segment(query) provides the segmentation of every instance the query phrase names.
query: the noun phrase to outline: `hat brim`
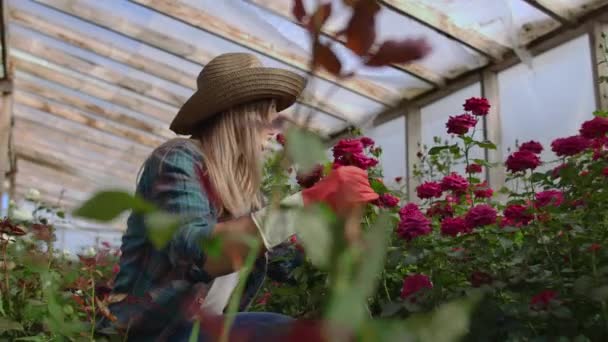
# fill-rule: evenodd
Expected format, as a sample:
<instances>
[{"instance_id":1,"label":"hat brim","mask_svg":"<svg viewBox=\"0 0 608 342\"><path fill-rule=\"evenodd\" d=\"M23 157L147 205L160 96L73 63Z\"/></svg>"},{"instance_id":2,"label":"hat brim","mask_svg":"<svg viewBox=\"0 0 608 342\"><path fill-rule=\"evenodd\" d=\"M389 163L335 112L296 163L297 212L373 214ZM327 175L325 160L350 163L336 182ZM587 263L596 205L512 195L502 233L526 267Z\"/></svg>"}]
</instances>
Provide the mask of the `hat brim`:
<instances>
[{"instance_id":1,"label":"hat brim","mask_svg":"<svg viewBox=\"0 0 608 342\"><path fill-rule=\"evenodd\" d=\"M306 86L305 78L293 72L283 69L258 67L241 70L215 78L203 85L184 103L171 124L170 129L179 135L191 135L196 127L202 122L234 106L265 99L275 99L278 113L294 104Z\"/></svg>"}]
</instances>

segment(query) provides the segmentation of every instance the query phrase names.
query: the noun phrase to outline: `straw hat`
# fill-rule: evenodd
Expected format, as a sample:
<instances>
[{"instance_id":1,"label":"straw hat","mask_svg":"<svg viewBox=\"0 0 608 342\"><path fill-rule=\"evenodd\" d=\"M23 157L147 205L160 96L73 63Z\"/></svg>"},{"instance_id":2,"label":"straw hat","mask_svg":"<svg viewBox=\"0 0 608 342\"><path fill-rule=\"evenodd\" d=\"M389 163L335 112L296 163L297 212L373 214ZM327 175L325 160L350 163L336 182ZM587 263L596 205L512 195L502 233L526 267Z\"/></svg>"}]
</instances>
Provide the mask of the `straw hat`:
<instances>
[{"instance_id":1,"label":"straw hat","mask_svg":"<svg viewBox=\"0 0 608 342\"><path fill-rule=\"evenodd\" d=\"M187 135L192 134L197 124L234 106L263 99L277 99L277 111L281 111L291 106L303 90L306 82L302 76L287 70L263 67L260 62L254 55L245 53L227 53L216 57L205 66L197 78L197 89L181 108L171 124L170 129L178 134Z\"/></svg>"}]
</instances>

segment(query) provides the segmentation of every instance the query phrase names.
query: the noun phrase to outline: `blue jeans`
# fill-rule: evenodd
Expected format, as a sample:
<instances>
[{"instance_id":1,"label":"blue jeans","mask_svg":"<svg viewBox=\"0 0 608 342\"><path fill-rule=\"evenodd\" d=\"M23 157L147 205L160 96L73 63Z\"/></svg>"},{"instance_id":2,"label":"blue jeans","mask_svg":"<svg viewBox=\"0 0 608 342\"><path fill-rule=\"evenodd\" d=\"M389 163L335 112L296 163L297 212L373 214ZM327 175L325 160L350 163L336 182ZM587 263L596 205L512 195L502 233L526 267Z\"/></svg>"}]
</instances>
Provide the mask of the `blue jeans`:
<instances>
[{"instance_id":1,"label":"blue jeans","mask_svg":"<svg viewBox=\"0 0 608 342\"><path fill-rule=\"evenodd\" d=\"M238 313L235 317L231 330L231 340L248 341L281 341L293 320L291 317L276 313L258 312L248 312L246 313ZM192 333L193 323L187 322L169 337L169 341L184 342L188 341ZM216 340L212 336L204 331L204 328L200 328L198 341L207 342ZM246 339L242 338L246 335Z\"/></svg>"}]
</instances>

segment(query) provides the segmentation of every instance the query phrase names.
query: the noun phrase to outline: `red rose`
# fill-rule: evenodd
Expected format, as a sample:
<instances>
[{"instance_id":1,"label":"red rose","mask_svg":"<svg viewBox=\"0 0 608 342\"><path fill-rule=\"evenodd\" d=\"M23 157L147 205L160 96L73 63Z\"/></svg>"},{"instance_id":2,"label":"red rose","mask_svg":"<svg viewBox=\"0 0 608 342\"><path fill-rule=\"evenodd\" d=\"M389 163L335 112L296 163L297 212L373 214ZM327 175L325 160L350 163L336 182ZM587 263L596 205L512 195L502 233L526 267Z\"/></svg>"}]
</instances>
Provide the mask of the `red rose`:
<instances>
[{"instance_id":1,"label":"red rose","mask_svg":"<svg viewBox=\"0 0 608 342\"><path fill-rule=\"evenodd\" d=\"M531 152L535 154L539 154L543 151L543 147L539 142L531 140L522 144L519 148L520 151L527 151Z\"/></svg>"},{"instance_id":2,"label":"red rose","mask_svg":"<svg viewBox=\"0 0 608 342\"><path fill-rule=\"evenodd\" d=\"M552 171L552 176L553 178L557 178L561 177L561 173L564 168L568 167L568 164L564 163L563 164L556 166Z\"/></svg>"},{"instance_id":3,"label":"red rose","mask_svg":"<svg viewBox=\"0 0 608 342\"><path fill-rule=\"evenodd\" d=\"M453 236L457 236L460 232L460 234L464 234L470 232L470 230L467 226L466 222L463 218L459 217L454 218L446 217L441 223L441 231L442 235Z\"/></svg>"},{"instance_id":4,"label":"red rose","mask_svg":"<svg viewBox=\"0 0 608 342\"><path fill-rule=\"evenodd\" d=\"M544 207L548 205L558 206L562 204L564 200L563 193L558 190L547 190L535 194L535 199L536 197L535 205L537 208Z\"/></svg>"},{"instance_id":5,"label":"red rose","mask_svg":"<svg viewBox=\"0 0 608 342\"><path fill-rule=\"evenodd\" d=\"M260 305L266 305L268 301L271 297L271 293L269 292L264 292L261 297L257 300L257 304Z\"/></svg>"},{"instance_id":6,"label":"red rose","mask_svg":"<svg viewBox=\"0 0 608 342\"><path fill-rule=\"evenodd\" d=\"M472 273L470 277L470 281L473 287L478 288L486 284L491 284L493 280L492 276L487 273L479 271L476 271Z\"/></svg>"},{"instance_id":7,"label":"red rose","mask_svg":"<svg viewBox=\"0 0 608 342\"><path fill-rule=\"evenodd\" d=\"M437 198L441 197L442 193L442 188L440 183L436 182L425 182L417 187L416 190L418 197L422 199Z\"/></svg>"},{"instance_id":8,"label":"red rose","mask_svg":"<svg viewBox=\"0 0 608 342\"><path fill-rule=\"evenodd\" d=\"M601 245L597 244L598 243L594 243L590 245L588 249L590 252L594 252L597 251L601 249Z\"/></svg>"},{"instance_id":9,"label":"red rose","mask_svg":"<svg viewBox=\"0 0 608 342\"><path fill-rule=\"evenodd\" d=\"M481 204L476 206L469 210L465 217L466 222L469 228L474 228L492 224L496 222L497 217L497 213L495 209L490 206L485 204Z\"/></svg>"},{"instance_id":10,"label":"red rose","mask_svg":"<svg viewBox=\"0 0 608 342\"><path fill-rule=\"evenodd\" d=\"M433 285L428 276L421 274L414 274L404 278L402 290L400 295L402 299L406 299L424 289L432 289Z\"/></svg>"},{"instance_id":11,"label":"red rose","mask_svg":"<svg viewBox=\"0 0 608 342\"><path fill-rule=\"evenodd\" d=\"M373 203L380 207L385 208L391 208L396 207L399 203L399 198L396 197L390 194L383 194L379 196L379 198Z\"/></svg>"},{"instance_id":12,"label":"red rose","mask_svg":"<svg viewBox=\"0 0 608 342\"><path fill-rule=\"evenodd\" d=\"M473 97L466 100L463 106L465 110L473 113L474 115L483 116L487 115L491 106L489 102L486 98L479 98Z\"/></svg>"},{"instance_id":13,"label":"red rose","mask_svg":"<svg viewBox=\"0 0 608 342\"><path fill-rule=\"evenodd\" d=\"M361 153L359 154L353 154L350 159L351 163L345 165L353 165L365 170L370 169L368 168L374 167L378 164L378 160L368 157Z\"/></svg>"},{"instance_id":14,"label":"red rose","mask_svg":"<svg viewBox=\"0 0 608 342\"><path fill-rule=\"evenodd\" d=\"M315 184L322 178L323 174L323 165L318 164L309 172L305 174L303 173L298 173L296 176L296 180L299 185L303 188L310 188Z\"/></svg>"},{"instance_id":15,"label":"red rose","mask_svg":"<svg viewBox=\"0 0 608 342\"><path fill-rule=\"evenodd\" d=\"M587 121L583 123L579 132L581 136L591 139L596 138L600 138L605 137L608 132L608 118L595 117L591 120Z\"/></svg>"},{"instance_id":16,"label":"red rose","mask_svg":"<svg viewBox=\"0 0 608 342\"><path fill-rule=\"evenodd\" d=\"M564 138L559 138L555 140L551 143L552 151L556 153L557 156L572 156L577 154L585 150L591 146L591 141L585 137L579 136L572 136Z\"/></svg>"},{"instance_id":17,"label":"red rose","mask_svg":"<svg viewBox=\"0 0 608 342\"><path fill-rule=\"evenodd\" d=\"M120 270L120 266L117 264L114 265L112 270L113 274L118 274Z\"/></svg>"},{"instance_id":18,"label":"red rose","mask_svg":"<svg viewBox=\"0 0 608 342\"><path fill-rule=\"evenodd\" d=\"M448 129L447 133L461 135L468 133L469 129L473 127L477 124L477 120L474 116L467 114L464 114L456 116L450 116L446 125Z\"/></svg>"},{"instance_id":19,"label":"red rose","mask_svg":"<svg viewBox=\"0 0 608 342\"><path fill-rule=\"evenodd\" d=\"M401 183L401 182L403 179L403 177L398 176L400 177L395 177L394 180L396 183Z\"/></svg>"},{"instance_id":20,"label":"red rose","mask_svg":"<svg viewBox=\"0 0 608 342\"><path fill-rule=\"evenodd\" d=\"M469 185L468 181L463 177L454 172L449 175L444 177L441 183L441 188L445 191L449 190L459 194L466 192Z\"/></svg>"},{"instance_id":21,"label":"red rose","mask_svg":"<svg viewBox=\"0 0 608 342\"><path fill-rule=\"evenodd\" d=\"M478 198L491 198L493 195L493 189L489 188L484 188L485 185L481 185L483 186L478 186L476 190L474 190L474 195Z\"/></svg>"},{"instance_id":22,"label":"red rose","mask_svg":"<svg viewBox=\"0 0 608 342\"><path fill-rule=\"evenodd\" d=\"M482 166L478 164L474 163L469 165L466 167L466 172L469 173L481 173L482 171Z\"/></svg>"},{"instance_id":23,"label":"red rose","mask_svg":"<svg viewBox=\"0 0 608 342\"><path fill-rule=\"evenodd\" d=\"M608 167L606 167L602 170L602 174L607 177L608 177Z\"/></svg>"},{"instance_id":24,"label":"red rose","mask_svg":"<svg viewBox=\"0 0 608 342\"><path fill-rule=\"evenodd\" d=\"M364 148L370 147L374 145L375 143L376 142L372 139L368 137L362 137L358 140L360 140Z\"/></svg>"},{"instance_id":25,"label":"red rose","mask_svg":"<svg viewBox=\"0 0 608 342\"><path fill-rule=\"evenodd\" d=\"M432 205L427 211L426 215L430 217L438 217L441 219L448 217L452 217L454 214L454 210L452 206L446 203L442 203L438 202Z\"/></svg>"},{"instance_id":26,"label":"red rose","mask_svg":"<svg viewBox=\"0 0 608 342\"><path fill-rule=\"evenodd\" d=\"M424 155L420 152L417 152L417 156L418 158L422 158L423 156Z\"/></svg>"},{"instance_id":27,"label":"red rose","mask_svg":"<svg viewBox=\"0 0 608 342\"><path fill-rule=\"evenodd\" d=\"M357 139L341 139L333 148L333 154L334 158L339 158L343 157L347 155L354 154L363 153L364 149L363 143Z\"/></svg>"},{"instance_id":28,"label":"red rose","mask_svg":"<svg viewBox=\"0 0 608 342\"><path fill-rule=\"evenodd\" d=\"M431 234L431 230L430 221L422 214L417 205L410 203L401 209L399 213L401 218L397 229L397 234L408 242L418 236Z\"/></svg>"},{"instance_id":29,"label":"red rose","mask_svg":"<svg viewBox=\"0 0 608 342\"><path fill-rule=\"evenodd\" d=\"M276 140L280 145L285 146L286 142L286 139L284 135L280 133L276 135Z\"/></svg>"},{"instance_id":30,"label":"red rose","mask_svg":"<svg viewBox=\"0 0 608 342\"><path fill-rule=\"evenodd\" d=\"M590 171L588 170L584 170L580 172L579 175L580 177L584 177L589 175L590 173Z\"/></svg>"},{"instance_id":31,"label":"red rose","mask_svg":"<svg viewBox=\"0 0 608 342\"><path fill-rule=\"evenodd\" d=\"M517 151L510 155L507 159L506 163L507 170L514 172L524 171L528 169L533 170L541 164L540 158L532 152L525 150L523 151Z\"/></svg>"},{"instance_id":32,"label":"red rose","mask_svg":"<svg viewBox=\"0 0 608 342\"><path fill-rule=\"evenodd\" d=\"M533 214L529 213L529 209L527 206L515 204L511 204L506 207L503 213L504 217L507 218L509 225L517 226L521 224L526 225L533 220L534 217Z\"/></svg>"},{"instance_id":33,"label":"red rose","mask_svg":"<svg viewBox=\"0 0 608 342\"><path fill-rule=\"evenodd\" d=\"M534 310L545 310L549 308L550 303L556 300L558 293L552 290L545 290L531 298L530 304L530 308Z\"/></svg>"}]
</instances>

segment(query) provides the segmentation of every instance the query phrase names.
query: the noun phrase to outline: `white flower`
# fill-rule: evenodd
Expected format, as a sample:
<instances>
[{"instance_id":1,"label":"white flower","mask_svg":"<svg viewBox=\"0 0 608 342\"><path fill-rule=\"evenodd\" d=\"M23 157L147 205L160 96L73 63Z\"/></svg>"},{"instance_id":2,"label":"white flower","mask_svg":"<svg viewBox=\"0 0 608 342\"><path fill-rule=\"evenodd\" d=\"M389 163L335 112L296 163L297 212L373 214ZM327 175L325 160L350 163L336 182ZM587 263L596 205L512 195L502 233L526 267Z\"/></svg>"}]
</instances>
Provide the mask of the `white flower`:
<instances>
[{"instance_id":1,"label":"white flower","mask_svg":"<svg viewBox=\"0 0 608 342\"><path fill-rule=\"evenodd\" d=\"M82 290L76 290L75 293L76 295L80 296L84 295L83 294Z\"/></svg>"},{"instance_id":2,"label":"white flower","mask_svg":"<svg viewBox=\"0 0 608 342\"><path fill-rule=\"evenodd\" d=\"M97 253L95 249L96 248L90 247L84 251L84 255L88 257L91 257L96 255Z\"/></svg>"},{"instance_id":3,"label":"white flower","mask_svg":"<svg viewBox=\"0 0 608 342\"><path fill-rule=\"evenodd\" d=\"M9 243L13 243L17 240L13 237L8 235L9 234L2 233L1 238L4 241L8 241Z\"/></svg>"},{"instance_id":4,"label":"white flower","mask_svg":"<svg viewBox=\"0 0 608 342\"><path fill-rule=\"evenodd\" d=\"M63 249L62 254L64 258L70 258L72 255L71 251L67 250L68 249Z\"/></svg>"},{"instance_id":5,"label":"white flower","mask_svg":"<svg viewBox=\"0 0 608 342\"><path fill-rule=\"evenodd\" d=\"M32 212L18 208L14 208L10 213L9 216L11 218L18 221L32 221L34 218L32 214Z\"/></svg>"},{"instance_id":6,"label":"white flower","mask_svg":"<svg viewBox=\"0 0 608 342\"><path fill-rule=\"evenodd\" d=\"M29 189L25 197L30 200L34 201L38 201L39 200L41 195L39 191L35 189Z\"/></svg>"}]
</instances>

